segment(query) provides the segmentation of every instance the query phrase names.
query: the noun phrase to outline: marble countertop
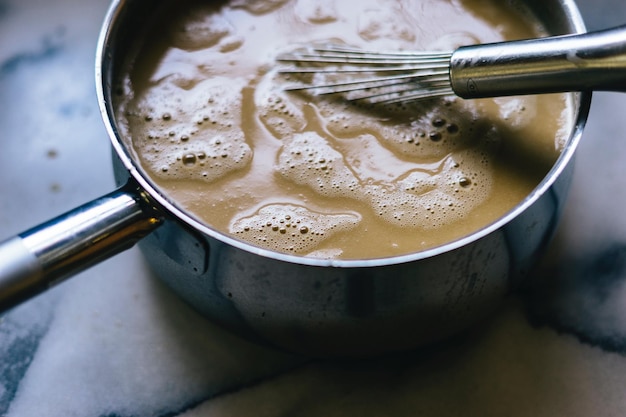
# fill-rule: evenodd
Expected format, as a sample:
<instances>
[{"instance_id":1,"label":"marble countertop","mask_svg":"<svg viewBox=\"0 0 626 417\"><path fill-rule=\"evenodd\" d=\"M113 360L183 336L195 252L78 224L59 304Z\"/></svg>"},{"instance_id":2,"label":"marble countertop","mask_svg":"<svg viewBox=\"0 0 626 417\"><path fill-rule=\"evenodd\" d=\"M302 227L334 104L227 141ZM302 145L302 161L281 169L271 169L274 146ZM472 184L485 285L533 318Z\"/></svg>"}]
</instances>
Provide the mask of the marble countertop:
<instances>
[{"instance_id":1,"label":"marble countertop","mask_svg":"<svg viewBox=\"0 0 626 417\"><path fill-rule=\"evenodd\" d=\"M83 273L9 312L0 319L0 416L280 416L287 415L310 416L555 416L626 415L626 402L626 202L626 126L623 122L626 94L600 92L594 96L590 117L579 152L570 198L555 239L530 291L512 296L498 314L463 337L437 347L361 361L316 360L296 357L245 342L219 329L191 310L151 275L138 249L134 248ZM109 144L97 108L93 76L96 39L108 4L105 0L0 0L0 237L7 237L113 189ZM589 30L626 23L626 4L618 0L579 0Z\"/></svg>"}]
</instances>

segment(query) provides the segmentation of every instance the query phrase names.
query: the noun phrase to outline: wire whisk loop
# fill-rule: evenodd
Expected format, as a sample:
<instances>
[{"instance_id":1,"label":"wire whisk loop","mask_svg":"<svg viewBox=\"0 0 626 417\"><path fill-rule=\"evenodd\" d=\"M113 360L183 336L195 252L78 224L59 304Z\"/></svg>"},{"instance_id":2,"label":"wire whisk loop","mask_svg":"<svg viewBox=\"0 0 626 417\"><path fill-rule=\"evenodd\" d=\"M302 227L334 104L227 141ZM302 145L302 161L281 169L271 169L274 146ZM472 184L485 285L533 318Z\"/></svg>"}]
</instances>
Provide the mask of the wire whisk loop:
<instances>
[{"instance_id":1,"label":"wire whisk loop","mask_svg":"<svg viewBox=\"0 0 626 417\"><path fill-rule=\"evenodd\" d=\"M341 45L326 45L304 48L279 55L276 60L282 65L277 69L279 73L294 76L299 82L286 86L283 90L294 91L307 91L316 95L342 94L349 101L366 101L372 104L389 104L445 96L454 94L450 84L449 67L451 52L379 52L365 51Z\"/></svg>"}]
</instances>

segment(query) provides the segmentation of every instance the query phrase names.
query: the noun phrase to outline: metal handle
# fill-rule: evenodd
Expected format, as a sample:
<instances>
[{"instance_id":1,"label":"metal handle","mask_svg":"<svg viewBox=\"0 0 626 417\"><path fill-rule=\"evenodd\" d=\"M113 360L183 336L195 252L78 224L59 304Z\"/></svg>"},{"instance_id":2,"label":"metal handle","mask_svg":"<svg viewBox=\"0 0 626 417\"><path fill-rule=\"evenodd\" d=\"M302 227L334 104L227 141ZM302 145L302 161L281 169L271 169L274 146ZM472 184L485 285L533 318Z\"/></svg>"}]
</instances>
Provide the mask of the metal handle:
<instances>
[{"instance_id":1,"label":"metal handle","mask_svg":"<svg viewBox=\"0 0 626 417\"><path fill-rule=\"evenodd\" d=\"M4 311L42 292L66 278L133 246L136 242L153 230L163 221L140 189L130 183L120 189L81 206L71 211L0 243L0 311Z\"/></svg>"},{"instance_id":2,"label":"metal handle","mask_svg":"<svg viewBox=\"0 0 626 417\"><path fill-rule=\"evenodd\" d=\"M602 90L607 91L626 91L626 25L611 29L577 35L569 35L462 47L454 52L451 59L450 78L453 90L459 96L465 98L474 98L558 92Z\"/></svg>"}]
</instances>

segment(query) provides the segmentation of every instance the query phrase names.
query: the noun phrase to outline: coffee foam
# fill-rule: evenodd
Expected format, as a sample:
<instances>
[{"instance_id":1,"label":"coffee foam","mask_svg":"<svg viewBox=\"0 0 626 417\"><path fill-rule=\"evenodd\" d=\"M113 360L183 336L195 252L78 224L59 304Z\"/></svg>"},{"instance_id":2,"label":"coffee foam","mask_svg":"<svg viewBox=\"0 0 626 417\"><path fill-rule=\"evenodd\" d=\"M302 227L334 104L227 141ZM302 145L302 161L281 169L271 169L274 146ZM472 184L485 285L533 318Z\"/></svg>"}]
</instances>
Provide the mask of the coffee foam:
<instances>
[{"instance_id":1,"label":"coffee foam","mask_svg":"<svg viewBox=\"0 0 626 417\"><path fill-rule=\"evenodd\" d=\"M328 23L333 22L339 19L335 5L335 0L297 0L295 7L295 14L303 21L307 21L311 23Z\"/></svg>"},{"instance_id":2,"label":"coffee foam","mask_svg":"<svg viewBox=\"0 0 626 417\"><path fill-rule=\"evenodd\" d=\"M371 133L385 146L403 156L417 158L423 161L429 159L440 159L452 152L471 146L479 140L474 128L477 118L475 109L473 104L454 99L447 99L447 101L438 100L401 104L358 106L348 103L340 103L325 101L319 103L320 114L328 120L326 126L331 133L340 137L353 136L363 133Z\"/></svg>"},{"instance_id":3,"label":"coffee foam","mask_svg":"<svg viewBox=\"0 0 626 417\"><path fill-rule=\"evenodd\" d=\"M235 219L230 226L230 233L259 246L278 251L290 253L306 253L316 248L324 241L337 233L352 230L360 221L360 216L355 213L340 213L328 214L316 212L303 207L289 204L272 204L261 208L252 216Z\"/></svg>"},{"instance_id":4,"label":"coffee foam","mask_svg":"<svg viewBox=\"0 0 626 417\"><path fill-rule=\"evenodd\" d=\"M305 185L320 195L326 197L341 197L358 198L361 185L353 171L346 165L342 155L331 146L328 141L314 132L305 132L286 138L279 154L276 169L283 177L299 185Z\"/></svg>"},{"instance_id":5,"label":"coffee foam","mask_svg":"<svg viewBox=\"0 0 626 417\"><path fill-rule=\"evenodd\" d=\"M492 144L487 144L481 149L474 149L462 151L448 157L437 174L424 176L422 172L413 172L397 182L398 187L390 197L376 199L376 193L372 193L373 201L378 207L382 206L380 214L386 221L404 227L419 227L427 229L436 228L463 218L476 207L487 199L493 185L493 169L491 158L494 149L489 149ZM389 211L388 207L395 207Z\"/></svg>"},{"instance_id":6,"label":"coffee foam","mask_svg":"<svg viewBox=\"0 0 626 417\"><path fill-rule=\"evenodd\" d=\"M537 96L516 96L514 97L507 97L495 98L494 101L498 106L501 118L506 121L509 128L517 129L525 127L534 122L537 116Z\"/></svg>"},{"instance_id":7,"label":"coffee foam","mask_svg":"<svg viewBox=\"0 0 626 417\"><path fill-rule=\"evenodd\" d=\"M358 177L346 164L341 153L337 152L326 139L313 132L307 132L286 138L275 169L285 178L296 184L305 186L321 196L335 198L350 198L366 203L376 215L391 225L402 227L432 229L447 223L461 219L490 195L493 179L491 159L498 146L498 141L489 139L493 136L486 132L482 145L448 155L434 173L422 170L413 171L400 178L384 181Z\"/></svg>"},{"instance_id":8,"label":"coffee foam","mask_svg":"<svg viewBox=\"0 0 626 417\"><path fill-rule=\"evenodd\" d=\"M211 48L221 43L228 44L232 44L235 38L235 31L231 23L223 17L209 12L184 15L184 18L176 20L172 25L169 32L171 44L177 48L187 51L194 51Z\"/></svg>"},{"instance_id":9,"label":"coffee foam","mask_svg":"<svg viewBox=\"0 0 626 417\"><path fill-rule=\"evenodd\" d=\"M280 87L281 85L277 78L276 72L272 72L265 75L255 90L254 99L259 119L268 130L276 137L280 139L302 130L306 125L306 121L305 116L302 110L302 105L297 104L289 98L287 94Z\"/></svg>"},{"instance_id":10,"label":"coffee foam","mask_svg":"<svg viewBox=\"0 0 626 417\"><path fill-rule=\"evenodd\" d=\"M246 142L239 124L239 114L241 114L241 90L244 82L231 79L227 82L217 76L198 83L188 90L179 87L166 78L160 81L141 96L130 102L125 110L126 119L132 132L142 132L142 136L135 134L132 138L135 149L154 176L165 179L213 181L235 170L241 169L248 165L252 158L252 151Z\"/></svg>"},{"instance_id":11,"label":"coffee foam","mask_svg":"<svg viewBox=\"0 0 626 417\"><path fill-rule=\"evenodd\" d=\"M407 19L406 14L402 12L402 7L394 2L387 2L384 7L363 10L358 17L358 26L357 30L360 37L366 41L395 41L394 45L398 48L398 43L404 42L406 46L410 47L414 43L416 30L419 26L416 22L412 22Z\"/></svg>"},{"instance_id":12,"label":"coffee foam","mask_svg":"<svg viewBox=\"0 0 626 417\"><path fill-rule=\"evenodd\" d=\"M245 10L252 14L259 15L263 14L267 14L279 9L284 5L290 1L288 0L232 0L229 2L229 6L235 8L240 8Z\"/></svg>"}]
</instances>

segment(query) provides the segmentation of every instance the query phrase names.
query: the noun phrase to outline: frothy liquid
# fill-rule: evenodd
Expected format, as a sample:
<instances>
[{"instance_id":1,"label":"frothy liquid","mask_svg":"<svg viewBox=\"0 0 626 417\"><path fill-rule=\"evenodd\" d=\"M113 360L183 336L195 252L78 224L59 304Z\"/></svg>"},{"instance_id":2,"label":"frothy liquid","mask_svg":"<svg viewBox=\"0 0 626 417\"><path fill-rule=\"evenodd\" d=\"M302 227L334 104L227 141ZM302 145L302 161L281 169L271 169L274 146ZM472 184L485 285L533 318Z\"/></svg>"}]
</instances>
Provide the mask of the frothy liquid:
<instances>
[{"instance_id":1,"label":"frothy liquid","mask_svg":"<svg viewBox=\"0 0 626 417\"><path fill-rule=\"evenodd\" d=\"M521 201L540 182L558 156L571 127L572 108L568 94L467 101L449 98L396 105L355 105L342 100L282 91L287 81L274 71L274 56L299 46L329 40L373 50L451 50L461 45L541 36L541 28L529 17L494 0L427 0L379 1L282 0L240 1L205 3L190 1L170 7L155 24L120 83L116 106L118 126L146 173L178 204L209 225L235 237L272 250L314 257L357 259L392 256L423 250L460 238L495 221Z\"/></svg>"}]
</instances>

